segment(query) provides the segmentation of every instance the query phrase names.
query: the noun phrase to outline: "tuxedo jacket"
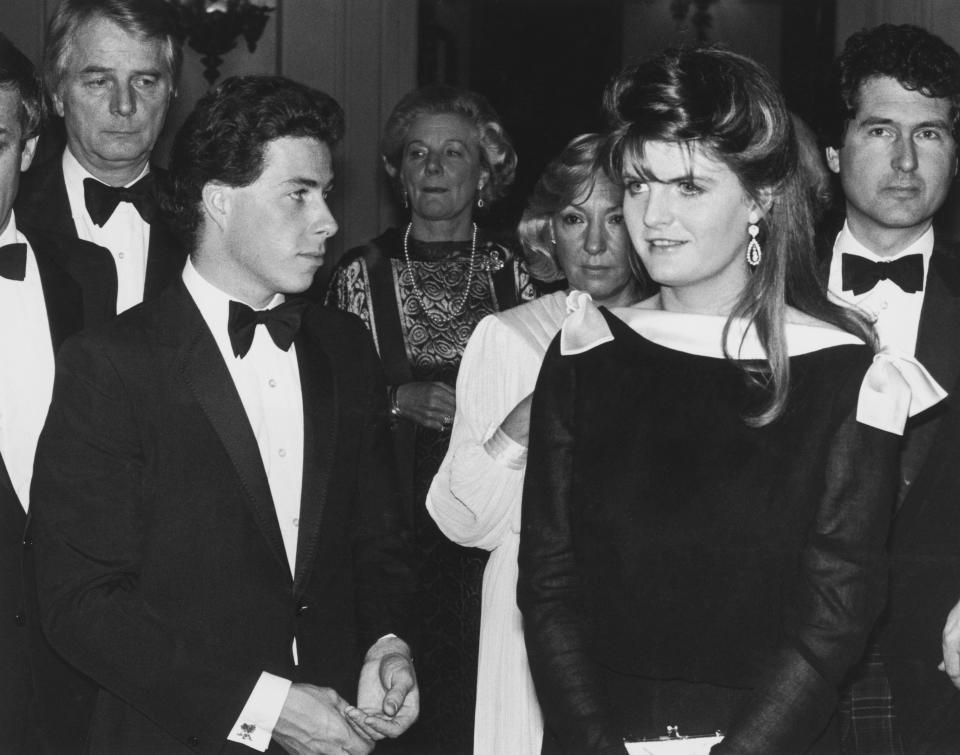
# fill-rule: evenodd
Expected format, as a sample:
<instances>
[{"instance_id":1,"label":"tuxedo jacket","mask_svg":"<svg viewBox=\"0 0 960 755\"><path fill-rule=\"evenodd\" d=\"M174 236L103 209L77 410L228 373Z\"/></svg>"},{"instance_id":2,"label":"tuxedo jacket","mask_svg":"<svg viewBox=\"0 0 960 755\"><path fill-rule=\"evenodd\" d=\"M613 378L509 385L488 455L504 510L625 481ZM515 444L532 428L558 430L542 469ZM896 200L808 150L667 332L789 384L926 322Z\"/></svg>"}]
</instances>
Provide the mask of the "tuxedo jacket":
<instances>
[{"instance_id":1,"label":"tuxedo jacket","mask_svg":"<svg viewBox=\"0 0 960 755\"><path fill-rule=\"evenodd\" d=\"M44 228L54 233L74 238L79 236L72 216L63 173L62 154L57 155L34 167L23 176L15 206L18 221L37 227ZM144 300L155 298L169 285L180 277L186 257L185 250L168 225L160 218L151 223L144 289ZM160 181L165 171L152 166L151 170Z\"/></svg>"},{"instance_id":2,"label":"tuxedo jacket","mask_svg":"<svg viewBox=\"0 0 960 755\"><path fill-rule=\"evenodd\" d=\"M222 355L190 295L180 281L156 299L129 310L104 327L69 340L60 351L51 410L39 443L28 532L32 538L43 626L52 645L99 686L88 739L91 753L149 752L160 753L244 751L225 740L262 671L331 688L353 700L363 652L384 633L408 634L407 603L413 591L407 535L400 521L383 377L370 339L359 319L317 306L308 309L295 343L302 388L304 423L303 481L295 574L291 574L258 445ZM299 666L290 656L296 638Z\"/></svg>"},{"instance_id":3,"label":"tuxedo jacket","mask_svg":"<svg viewBox=\"0 0 960 755\"><path fill-rule=\"evenodd\" d=\"M30 647L34 639L31 632L35 625L23 587L21 557L26 515L14 488L4 461L0 455L0 610L3 614L0 624L0 727L4 752L33 753L37 745L31 738L34 730L30 703L33 697L33 685L31 681ZM67 273L75 258L95 263L99 248L77 239L59 238L27 228L18 222L18 229L27 237L36 258L46 309L51 341L55 352L67 336L79 331L83 325L103 323L113 316L115 281L111 284L112 267L98 269L93 265L87 265L82 283ZM17 327L17 323L7 323L3 327ZM41 663L35 670L51 666Z\"/></svg>"},{"instance_id":4,"label":"tuxedo jacket","mask_svg":"<svg viewBox=\"0 0 960 755\"><path fill-rule=\"evenodd\" d=\"M891 585L888 609L881 625L881 643L906 751L913 753L960 751L960 693L936 666L942 658L941 635L948 613L960 598L960 246L937 242L930 264L920 322L916 355L949 394L946 400L910 421L901 460L903 484L891 534Z\"/></svg>"},{"instance_id":5,"label":"tuxedo jacket","mask_svg":"<svg viewBox=\"0 0 960 755\"><path fill-rule=\"evenodd\" d=\"M880 645L891 686L898 723L907 753L935 753L960 751L960 693L936 666L942 658L941 634L948 613L960 598L960 245L935 240L927 277L915 355L949 394L944 401L908 421L901 452L900 489L889 542L891 565L889 601L878 628Z\"/></svg>"}]
</instances>

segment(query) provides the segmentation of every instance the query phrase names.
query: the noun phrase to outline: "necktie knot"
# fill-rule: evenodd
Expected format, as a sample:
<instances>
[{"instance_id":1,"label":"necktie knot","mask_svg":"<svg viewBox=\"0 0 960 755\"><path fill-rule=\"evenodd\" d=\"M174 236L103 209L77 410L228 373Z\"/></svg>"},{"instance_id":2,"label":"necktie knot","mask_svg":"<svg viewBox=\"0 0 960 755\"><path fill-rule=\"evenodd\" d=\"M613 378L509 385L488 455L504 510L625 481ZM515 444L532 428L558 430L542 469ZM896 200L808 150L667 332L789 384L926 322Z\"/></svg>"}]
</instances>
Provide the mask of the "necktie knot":
<instances>
[{"instance_id":1,"label":"necktie knot","mask_svg":"<svg viewBox=\"0 0 960 755\"><path fill-rule=\"evenodd\" d=\"M22 281L25 279L26 267L26 258L27 246L23 243L12 243L0 246L0 277L15 281Z\"/></svg>"},{"instance_id":2,"label":"necktie knot","mask_svg":"<svg viewBox=\"0 0 960 755\"><path fill-rule=\"evenodd\" d=\"M867 292L876 286L880 280L889 280L894 283L906 293L915 293L923 290L923 258L921 254L911 254L889 261L874 261L858 255L844 253L841 260L842 266L842 289L857 295Z\"/></svg>"},{"instance_id":3,"label":"necktie knot","mask_svg":"<svg viewBox=\"0 0 960 755\"><path fill-rule=\"evenodd\" d=\"M233 351L236 356L243 358L251 347L257 325L264 325L275 345L284 351L288 351L299 329L304 311L308 305L308 300L300 298L288 300L273 308L265 310L254 310L241 302L229 301L228 331Z\"/></svg>"},{"instance_id":4,"label":"necktie knot","mask_svg":"<svg viewBox=\"0 0 960 755\"><path fill-rule=\"evenodd\" d=\"M129 187L115 187L104 184L92 178L85 178L83 182L85 204L92 221L99 227L105 225L121 202L129 202L134 206L145 222L150 223L154 221L156 216L156 208L155 183L152 174L148 174Z\"/></svg>"}]
</instances>

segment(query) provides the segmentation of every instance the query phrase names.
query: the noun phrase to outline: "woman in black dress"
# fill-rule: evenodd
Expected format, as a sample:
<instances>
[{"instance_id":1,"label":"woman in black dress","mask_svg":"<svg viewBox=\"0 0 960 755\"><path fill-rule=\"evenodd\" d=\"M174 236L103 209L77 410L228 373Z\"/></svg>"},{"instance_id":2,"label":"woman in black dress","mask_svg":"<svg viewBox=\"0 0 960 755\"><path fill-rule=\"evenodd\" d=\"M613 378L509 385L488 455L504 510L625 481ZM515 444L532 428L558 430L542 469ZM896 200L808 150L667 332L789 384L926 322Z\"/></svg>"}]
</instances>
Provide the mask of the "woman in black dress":
<instances>
[{"instance_id":1,"label":"woman in black dress","mask_svg":"<svg viewBox=\"0 0 960 755\"><path fill-rule=\"evenodd\" d=\"M547 729L544 752L622 753L629 739L657 738L674 725L684 734L726 733L714 753L803 753L821 736L821 750L833 747L822 735L836 703L836 687L859 654L883 603L885 580L883 546L896 487L897 450L912 386L900 373L903 364L890 356L874 363L873 336L863 319L829 302L815 276L809 202L798 174L796 137L781 95L768 73L751 60L725 50L670 51L620 75L609 87L604 102L613 124L612 160L625 185L624 216L632 241L660 293L632 307L606 311L581 297L547 354L534 396L523 504L518 595L532 670ZM913 411L925 402L915 391Z\"/></svg>"}]
</instances>

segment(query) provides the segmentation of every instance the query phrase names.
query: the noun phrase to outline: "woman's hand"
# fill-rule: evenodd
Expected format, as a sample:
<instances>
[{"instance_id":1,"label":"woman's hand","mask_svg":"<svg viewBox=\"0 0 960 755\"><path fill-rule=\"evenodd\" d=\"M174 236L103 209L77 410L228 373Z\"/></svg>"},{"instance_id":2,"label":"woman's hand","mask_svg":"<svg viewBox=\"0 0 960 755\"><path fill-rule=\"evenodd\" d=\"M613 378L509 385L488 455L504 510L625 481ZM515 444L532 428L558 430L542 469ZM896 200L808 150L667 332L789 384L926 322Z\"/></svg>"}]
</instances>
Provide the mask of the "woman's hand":
<instances>
[{"instance_id":1,"label":"woman's hand","mask_svg":"<svg viewBox=\"0 0 960 755\"><path fill-rule=\"evenodd\" d=\"M452 424L456 406L455 389L443 382L410 382L397 387L396 402L400 415L428 428L441 430L446 426Z\"/></svg>"}]
</instances>

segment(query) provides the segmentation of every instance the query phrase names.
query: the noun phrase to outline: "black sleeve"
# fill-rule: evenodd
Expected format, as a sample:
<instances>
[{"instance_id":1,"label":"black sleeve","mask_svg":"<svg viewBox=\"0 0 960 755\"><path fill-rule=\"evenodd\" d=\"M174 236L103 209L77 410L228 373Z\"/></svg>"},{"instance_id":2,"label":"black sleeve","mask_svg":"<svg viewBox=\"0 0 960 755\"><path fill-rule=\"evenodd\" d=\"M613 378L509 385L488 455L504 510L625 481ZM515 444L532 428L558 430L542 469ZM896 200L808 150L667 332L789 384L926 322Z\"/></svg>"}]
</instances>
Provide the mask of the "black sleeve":
<instances>
[{"instance_id":1,"label":"black sleeve","mask_svg":"<svg viewBox=\"0 0 960 755\"><path fill-rule=\"evenodd\" d=\"M522 503L522 521L519 557L518 604L523 614L525 638L532 673L547 730L557 737L567 753L625 753L626 750L585 649L581 620L583 587L573 550L570 509L575 450L574 421L576 381L572 358L561 357L556 338L544 361L533 398L528 456Z\"/></svg>"},{"instance_id":2,"label":"black sleeve","mask_svg":"<svg viewBox=\"0 0 960 755\"><path fill-rule=\"evenodd\" d=\"M785 753L805 751L826 725L837 704L837 691L848 669L860 659L869 633L884 606L887 568L884 549L897 488L900 437L856 422L855 414L861 375L840 390L838 404L849 408L827 450L823 493L817 506L815 519L800 556L800 579L785 619L785 639L773 664L721 744L714 748L715 753Z\"/></svg>"},{"instance_id":3,"label":"black sleeve","mask_svg":"<svg viewBox=\"0 0 960 755\"><path fill-rule=\"evenodd\" d=\"M358 328L357 338L365 343L365 372L368 377L363 433L357 474L356 503L359 525L353 534L353 549L358 578L358 619L361 635L361 649L365 650L384 634L394 633L411 644L415 644L412 608L415 586L412 562L413 550L408 524L404 517L400 498L382 367L367 333Z\"/></svg>"}]
</instances>

